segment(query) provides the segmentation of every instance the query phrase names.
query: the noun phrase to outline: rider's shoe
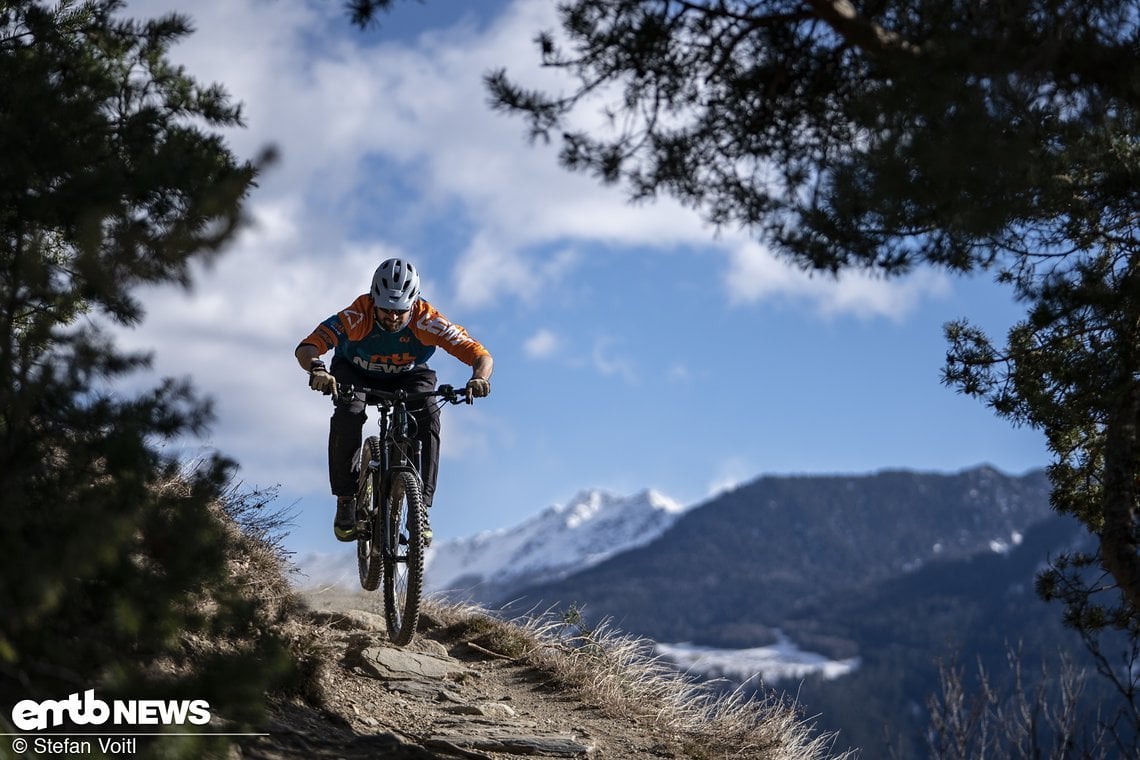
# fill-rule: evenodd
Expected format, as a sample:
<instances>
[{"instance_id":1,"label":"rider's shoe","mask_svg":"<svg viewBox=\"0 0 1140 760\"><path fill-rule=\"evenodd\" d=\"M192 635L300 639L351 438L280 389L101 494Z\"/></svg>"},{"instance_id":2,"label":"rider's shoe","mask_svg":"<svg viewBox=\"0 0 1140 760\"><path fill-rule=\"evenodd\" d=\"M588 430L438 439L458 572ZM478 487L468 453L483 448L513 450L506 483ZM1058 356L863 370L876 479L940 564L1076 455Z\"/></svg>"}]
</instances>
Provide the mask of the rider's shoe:
<instances>
[{"instance_id":1,"label":"rider's shoe","mask_svg":"<svg viewBox=\"0 0 1140 760\"><path fill-rule=\"evenodd\" d=\"M423 547L426 548L430 547L432 543L433 533L429 521L431 504L425 504L423 519L423 527L421 533Z\"/></svg>"},{"instance_id":2,"label":"rider's shoe","mask_svg":"<svg viewBox=\"0 0 1140 760\"><path fill-rule=\"evenodd\" d=\"M356 538L356 527L355 500L351 497L338 497L336 515L334 522L334 534L339 541L350 542Z\"/></svg>"}]
</instances>

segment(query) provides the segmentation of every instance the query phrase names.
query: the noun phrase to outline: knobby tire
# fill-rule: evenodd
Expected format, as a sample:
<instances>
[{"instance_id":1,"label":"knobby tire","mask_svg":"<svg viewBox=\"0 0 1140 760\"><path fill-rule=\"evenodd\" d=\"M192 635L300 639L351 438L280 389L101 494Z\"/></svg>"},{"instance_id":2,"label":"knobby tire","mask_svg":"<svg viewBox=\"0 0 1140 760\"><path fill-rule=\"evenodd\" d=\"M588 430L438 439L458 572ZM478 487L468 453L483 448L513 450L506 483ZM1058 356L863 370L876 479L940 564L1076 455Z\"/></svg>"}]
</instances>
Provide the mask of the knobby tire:
<instances>
[{"instance_id":1,"label":"knobby tire","mask_svg":"<svg viewBox=\"0 0 1140 760\"><path fill-rule=\"evenodd\" d=\"M423 527L425 518L421 482L412 472L401 471L394 473L387 495L389 527L393 545L384 552L384 597L386 621L391 640L397 645L402 646L412 641L418 623L420 599L423 587L424 567Z\"/></svg>"},{"instance_id":2,"label":"knobby tire","mask_svg":"<svg viewBox=\"0 0 1140 760\"><path fill-rule=\"evenodd\" d=\"M382 536L380 528L381 503L380 470L368 470L369 461L375 461L380 459L379 440L371 436L365 442L360 451L359 471L362 475L357 501L358 517L358 531L362 517L360 513L365 510L369 510L369 517L365 520L366 528L357 538L358 573L362 588L369 591L377 589L380 583L384 567L382 555Z\"/></svg>"}]
</instances>

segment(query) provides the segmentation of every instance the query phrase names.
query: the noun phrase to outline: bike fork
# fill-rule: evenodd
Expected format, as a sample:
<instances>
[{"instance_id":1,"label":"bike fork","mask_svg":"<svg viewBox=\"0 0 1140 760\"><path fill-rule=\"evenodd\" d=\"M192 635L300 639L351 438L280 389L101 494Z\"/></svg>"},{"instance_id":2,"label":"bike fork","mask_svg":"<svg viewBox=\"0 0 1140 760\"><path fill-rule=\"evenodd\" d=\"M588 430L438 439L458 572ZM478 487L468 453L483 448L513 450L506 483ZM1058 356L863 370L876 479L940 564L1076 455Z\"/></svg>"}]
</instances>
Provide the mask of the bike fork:
<instances>
[{"instance_id":1,"label":"bike fork","mask_svg":"<svg viewBox=\"0 0 1140 760\"><path fill-rule=\"evenodd\" d=\"M372 458L370 441L366 439L358 453L358 462L362 458L365 451L369 452L369 458L366 466L360 474L361 480L357 492L356 503L357 525L357 535L362 536L369 541L373 540L372 532L374 513L375 493L371 492L377 487L372 477L382 463ZM375 545L371 548L373 555L377 553ZM373 485L371 489L365 487L369 484ZM365 498L366 491L371 498Z\"/></svg>"}]
</instances>

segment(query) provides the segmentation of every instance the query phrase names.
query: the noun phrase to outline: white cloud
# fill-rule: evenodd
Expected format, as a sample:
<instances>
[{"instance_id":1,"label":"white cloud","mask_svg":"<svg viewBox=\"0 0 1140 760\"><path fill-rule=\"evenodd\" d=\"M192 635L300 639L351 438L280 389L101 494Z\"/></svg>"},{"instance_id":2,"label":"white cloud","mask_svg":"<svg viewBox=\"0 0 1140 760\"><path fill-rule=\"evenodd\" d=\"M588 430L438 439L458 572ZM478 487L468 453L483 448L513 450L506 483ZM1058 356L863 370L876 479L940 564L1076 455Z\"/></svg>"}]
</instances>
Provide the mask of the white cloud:
<instances>
[{"instance_id":1,"label":"white cloud","mask_svg":"<svg viewBox=\"0 0 1140 760\"><path fill-rule=\"evenodd\" d=\"M522 251L494 240L494 235L486 231L477 232L469 247L460 254L453 271L455 291L453 300L460 307L477 308L495 304L509 298L515 298L530 303L537 302L550 285L557 282L573 265L577 258L573 250L566 249L545 258L528 256Z\"/></svg>"},{"instance_id":2,"label":"white cloud","mask_svg":"<svg viewBox=\"0 0 1140 760\"><path fill-rule=\"evenodd\" d=\"M604 376L615 376L634 386L638 381L638 376L633 364L626 357L617 345L615 340L608 336L600 338L595 341L591 355L592 366Z\"/></svg>"},{"instance_id":3,"label":"white cloud","mask_svg":"<svg viewBox=\"0 0 1140 760\"><path fill-rule=\"evenodd\" d=\"M266 143L279 145L283 159L265 175L251 202L261 216L286 208L294 235L304 228L333 248L363 220L375 220L373 235L381 237L391 211L371 193L392 192L400 201L403 215L434 225L441 209L458 209L453 225L469 225L468 245L458 255L432 261L451 268L452 295L439 293L440 301L480 309L507 297L536 302L576 269L574 246L595 243L654 247L699 246L724 253L724 291L736 304L790 296L829 314L849 313L900 318L922 298L943 292L946 280L930 274L887 282L852 273L836 283L822 277L812 278L768 254L762 246L737 238L717 239L695 213L666 198L649 205L629 206L620 188L604 187L591 177L566 172L556 163L555 146L527 145L523 120L496 113L487 106L483 75L500 66L525 84L559 92L570 84L557 72L539 66L533 33L557 27L554 5L544 0L516 0L495 23L480 27L459 20L451 29L428 32L411 41L386 40L381 33L352 30L339 5L201 0L191 13L205 34L194 34L172 52L202 81L221 81L243 104L249 128L228 135L238 152L252 156ZM411 189L374 188L369 157L401 167ZM165 0L140 0L130 5L148 16L171 4ZM581 118L602 124L601 117L588 111ZM549 245L561 244L564 251L551 258ZM287 242L278 238L262 242L276 246Z\"/></svg>"},{"instance_id":4,"label":"white cloud","mask_svg":"<svg viewBox=\"0 0 1140 760\"><path fill-rule=\"evenodd\" d=\"M559 88L558 74L538 67L533 32L555 26L554 6L544 0L518 0L499 20L481 29L467 23L402 42L352 30L336 4L201 0L191 13L199 30L172 51L200 81L221 81L244 106L248 128L226 134L238 153L253 155L268 142L280 146L282 159L264 174L248 205L256 223L212 269L201 274L192 300L166 289L147 295L150 315L138 341L162 344L159 370L166 374L196 373L205 391L225 402L224 419L245 421L241 429L282 429L279 398L309 398L291 349L319 321L365 290L374 265L387 256L405 253L385 240L385 229L397 220L388 207L373 207L369 190L397 195L408 218L433 226L444 208L467 241L458 252L410 251L430 279L424 286L439 306L471 311L513 298L537 304L573 272L590 242L654 247L699 246L724 253L726 293L736 303L791 296L828 313L848 312L899 317L920 298L940 291L943 282L931 276L890 283L852 276L837 283L807 277L746 240L714 237L694 213L666 200L647 206L629 207L620 191L559 168L553 148L525 144L523 121L490 111L481 77L500 65L529 85ZM609 339L598 340L589 359L597 372L636 383L638 373ZM372 158L401 169L399 177L409 187L379 188ZM559 340L552 332L532 335L524 349L534 358L551 355ZM156 15L169 2L150 0L131 4L143 15ZM360 220L374 221L359 243ZM225 372L200 371L223 362Z\"/></svg>"},{"instance_id":5,"label":"white cloud","mask_svg":"<svg viewBox=\"0 0 1140 760\"><path fill-rule=\"evenodd\" d=\"M920 270L902 278L886 279L863 272L847 271L836 278L826 274L812 275L775 256L765 247L753 242L740 242L730 252L730 265L724 276L724 284L733 303L750 303L772 298L789 298L809 301L823 314L832 315L846 313L864 317L883 317L900 320L917 307L923 299L947 295L951 287L948 275L930 270Z\"/></svg>"},{"instance_id":6,"label":"white cloud","mask_svg":"<svg viewBox=\"0 0 1140 760\"><path fill-rule=\"evenodd\" d=\"M524 351L529 358L541 359L550 357L558 351L561 343L560 339L555 333L548 329L541 329L524 342Z\"/></svg>"},{"instance_id":7,"label":"white cloud","mask_svg":"<svg viewBox=\"0 0 1140 760\"><path fill-rule=\"evenodd\" d=\"M618 342L612 336L603 336L595 339L588 356L571 355L561 351L565 340L553 331L543 328L531 335L523 344L523 350L528 357L534 359L543 359L559 356L562 363L576 369L590 369L605 377L616 377L631 385L637 385L638 375L634 365L621 350Z\"/></svg>"}]
</instances>

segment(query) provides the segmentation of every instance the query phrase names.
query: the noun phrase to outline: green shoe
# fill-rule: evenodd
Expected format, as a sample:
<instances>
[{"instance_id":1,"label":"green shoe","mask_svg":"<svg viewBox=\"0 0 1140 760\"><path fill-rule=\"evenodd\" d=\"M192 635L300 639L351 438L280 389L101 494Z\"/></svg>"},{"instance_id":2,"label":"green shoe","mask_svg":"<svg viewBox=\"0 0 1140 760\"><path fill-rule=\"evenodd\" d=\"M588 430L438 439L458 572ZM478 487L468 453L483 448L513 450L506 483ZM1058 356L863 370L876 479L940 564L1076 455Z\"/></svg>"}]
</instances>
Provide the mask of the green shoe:
<instances>
[{"instance_id":1,"label":"green shoe","mask_svg":"<svg viewBox=\"0 0 1140 760\"><path fill-rule=\"evenodd\" d=\"M356 517L355 502L352 497L338 498L336 512L336 516L334 520L334 534L338 541L349 542L356 538Z\"/></svg>"}]
</instances>

